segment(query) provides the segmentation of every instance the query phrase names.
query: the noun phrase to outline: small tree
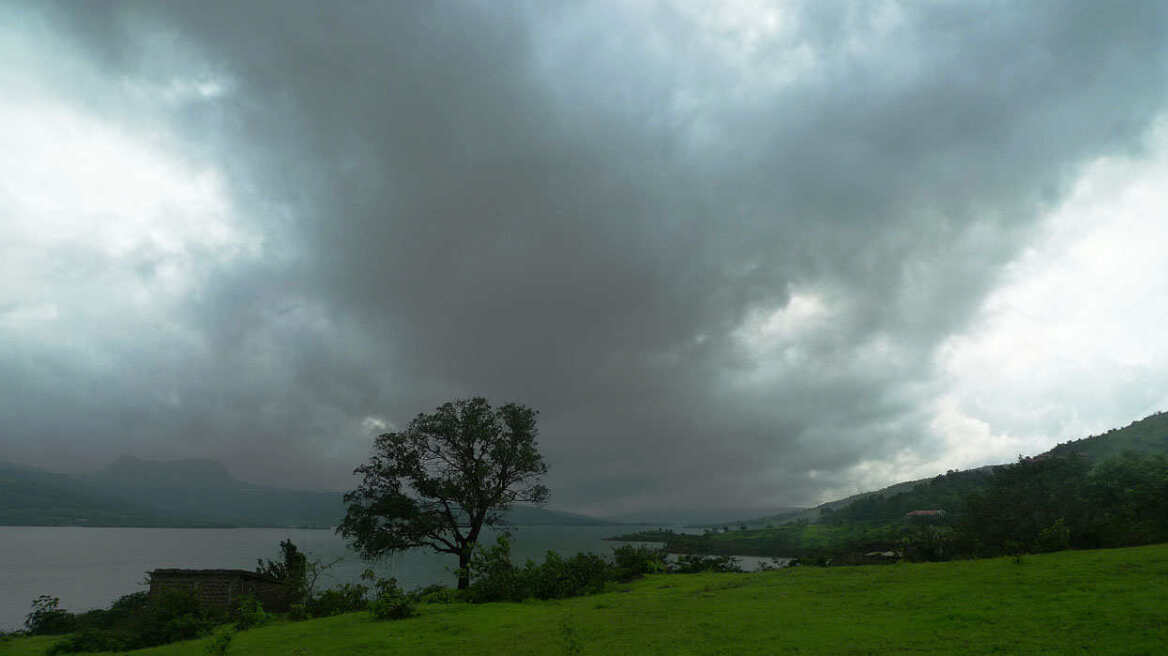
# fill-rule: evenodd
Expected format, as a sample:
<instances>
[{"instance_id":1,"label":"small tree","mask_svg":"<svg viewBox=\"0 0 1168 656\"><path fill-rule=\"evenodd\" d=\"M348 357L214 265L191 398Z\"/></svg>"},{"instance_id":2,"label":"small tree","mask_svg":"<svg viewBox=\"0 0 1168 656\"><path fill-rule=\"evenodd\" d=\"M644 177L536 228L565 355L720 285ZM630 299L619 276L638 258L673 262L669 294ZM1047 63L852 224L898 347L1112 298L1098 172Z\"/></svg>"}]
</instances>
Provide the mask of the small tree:
<instances>
[{"instance_id":1,"label":"small tree","mask_svg":"<svg viewBox=\"0 0 1168 656\"><path fill-rule=\"evenodd\" d=\"M353 471L363 477L358 488L346 494L347 514L337 529L365 559L373 559L399 551L424 547L459 557L458 588L467 589L469 582L468 566L483 527L504 524L503 514L514 502L545 503L549 490L538 481L547 469L536 447L536 411L513 402L494 409L483 397L445 403L430 414L419 414L404 431L381 434L376 440L370 461Z\"/></svg>"},{"instance_id":2,"label":"small tree","mask_svg":"<svg viewBox=\"0 0 1168 656\"><path fill-rule=\"evenodd\" d=\"M307 558L289 538L280 542L282 561L275 561L258 559L257 573L271 577L288 586L291 595L297 602L301 602L306 590L306 581L308 566Z\"/></svg>"}]
</instances>

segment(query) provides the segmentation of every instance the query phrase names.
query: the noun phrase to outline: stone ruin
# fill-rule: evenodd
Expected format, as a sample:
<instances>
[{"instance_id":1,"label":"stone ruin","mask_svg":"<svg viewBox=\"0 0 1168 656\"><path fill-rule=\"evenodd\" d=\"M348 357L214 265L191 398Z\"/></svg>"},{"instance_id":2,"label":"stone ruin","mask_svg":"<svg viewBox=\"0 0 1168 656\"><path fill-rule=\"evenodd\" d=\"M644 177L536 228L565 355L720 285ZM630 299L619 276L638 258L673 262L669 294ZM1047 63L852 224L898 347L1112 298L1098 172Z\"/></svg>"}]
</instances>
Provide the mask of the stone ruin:
<instances>
[{"instance_id":1,"label":"stone ruin","mask_svg":"<svg viewBox=\"0 0 1168 656\"><path fill-rule=\"evenodd\" d=\"M226 610L231 608L242 596L253 595L262 605L265 611L288 612L291 603L290 592L286 585L271 577L247 570L213 569L157 569L149 572L149 595L153 597L168 589L181 588L194 590L201 604L205 607Z\"/></svg>"}]
</instances>

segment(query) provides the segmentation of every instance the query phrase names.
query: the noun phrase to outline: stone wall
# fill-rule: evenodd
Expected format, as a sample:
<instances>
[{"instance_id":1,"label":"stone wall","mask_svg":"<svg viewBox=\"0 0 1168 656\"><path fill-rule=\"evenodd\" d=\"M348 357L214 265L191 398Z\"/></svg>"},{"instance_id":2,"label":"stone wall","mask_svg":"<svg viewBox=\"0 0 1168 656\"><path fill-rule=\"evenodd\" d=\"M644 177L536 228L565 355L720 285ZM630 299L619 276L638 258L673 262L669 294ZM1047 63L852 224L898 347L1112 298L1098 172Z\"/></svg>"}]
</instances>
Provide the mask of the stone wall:
<instances>
[{"instance_id":1,"label":"stone wall","mask_svg":"<svg viewBox=\"0 0 1168 656\"><path fill-rule=\"evenodd\" d=\"M182 588L195 590L200 602L209 608L228 609L243 595L253 595L259 600L266 611L285 612L289 610L290 602L289 592L286 586L272 578L245 570L210 570L158 569L149 573L150 581L149 595L154 596L167 589Z\"/></svg>"}]
</instances>

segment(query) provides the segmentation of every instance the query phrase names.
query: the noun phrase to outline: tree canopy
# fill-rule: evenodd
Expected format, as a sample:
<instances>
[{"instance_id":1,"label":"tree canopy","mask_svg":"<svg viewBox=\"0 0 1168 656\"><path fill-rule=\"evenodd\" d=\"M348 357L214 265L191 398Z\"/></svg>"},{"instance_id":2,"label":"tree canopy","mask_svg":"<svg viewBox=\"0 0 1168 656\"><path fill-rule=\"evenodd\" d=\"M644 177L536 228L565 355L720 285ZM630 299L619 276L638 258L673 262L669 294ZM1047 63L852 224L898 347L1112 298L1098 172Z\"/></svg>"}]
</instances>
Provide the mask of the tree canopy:
<instances>
[{"instance_id":1,"label":"tree canopy","mask_svg":"<svg viewBox=\"0 0 1168 656\"><path fill-rule=\"evenodd\" d=\"M381 434L376 440L371 458L353 472L363 477L359 486L345 495L347 514L337 529L363 557L371 559L412 548L426 548L459 556L459 588L468 586L467 567L483 527L503 524L505 510L515 502L538 504L545 502L549 491L539 480L548 470L537 448L536 411L513 402L494 408L483 397L445 403L430 414L419 414L403 431Z\"/></svg>"}]
</instances>

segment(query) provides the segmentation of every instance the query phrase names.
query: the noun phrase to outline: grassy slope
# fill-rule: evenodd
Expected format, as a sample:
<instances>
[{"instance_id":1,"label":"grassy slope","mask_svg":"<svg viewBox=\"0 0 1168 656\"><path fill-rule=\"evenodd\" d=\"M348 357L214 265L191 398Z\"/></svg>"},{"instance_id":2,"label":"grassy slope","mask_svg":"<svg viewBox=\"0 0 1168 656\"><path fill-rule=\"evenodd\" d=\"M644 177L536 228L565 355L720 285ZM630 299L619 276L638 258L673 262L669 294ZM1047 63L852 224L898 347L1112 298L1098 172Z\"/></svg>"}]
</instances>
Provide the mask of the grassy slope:
<instances>
[{"instance_id":1,"label":"grassy slope","mask_svg":"<svg viewBox=\"0 0 1168 656\"><path fill-rule=\"evenodd\" d=\"M991 654L1157 654L1168 645L1168 544L1147 547L1027 556L1021 565L1009 559L841 568L797 568L757 574L668 575L651 577L606 594L560 601L507 604L425 606L419 618L396 622L375 622L362 613L306 622L278 624L238 634L229 654L302 654L306 656L353 654L779 654ZM204 654L205 640L138 652L155 656L194 656ZM7 645L13 656L39 655L51 640L19 640Z\"/></svg>"}]
</instances>

